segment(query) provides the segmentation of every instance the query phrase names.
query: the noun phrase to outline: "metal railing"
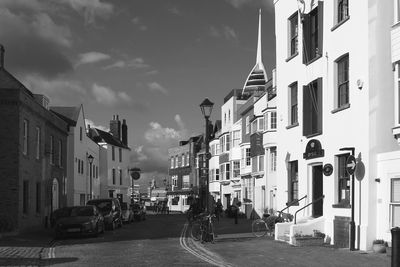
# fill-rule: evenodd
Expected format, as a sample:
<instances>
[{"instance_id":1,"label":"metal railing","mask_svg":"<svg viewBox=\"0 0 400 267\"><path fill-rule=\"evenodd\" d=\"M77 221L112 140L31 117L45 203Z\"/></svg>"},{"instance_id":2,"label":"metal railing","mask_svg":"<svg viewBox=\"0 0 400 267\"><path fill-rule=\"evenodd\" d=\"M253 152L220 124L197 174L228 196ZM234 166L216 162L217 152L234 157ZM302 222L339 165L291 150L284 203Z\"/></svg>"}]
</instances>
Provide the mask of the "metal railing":
<instances>
[{"instance_id":1,"label":"metal railing","mask_svg":"<svg viewBox=\"0 0 400 267\"><path fill-rule=\"evenodd\" d=\"M279 215L280 217L283 212L284 211L290 207L294 205L300 201L306 198L307 196L308 195L304 195L302 198L294 200L289 203L286 204L287 206L281 210L279 212L278 210Z\"/></svg>"},{"instance_id":2,"label":"metal railing","mask_svg":"<svg viewBox=\"0 0 400 267\"><path fill-rule=\"evenodd\" d=\"M302 210L311 205L324 199L325 196L323 194L322 196L314 200L310 203L309 203L303 207L299 209L295 212L294 219L294 224L296 224L296 221L297 213Z\"/></svg>"}]
</instances>

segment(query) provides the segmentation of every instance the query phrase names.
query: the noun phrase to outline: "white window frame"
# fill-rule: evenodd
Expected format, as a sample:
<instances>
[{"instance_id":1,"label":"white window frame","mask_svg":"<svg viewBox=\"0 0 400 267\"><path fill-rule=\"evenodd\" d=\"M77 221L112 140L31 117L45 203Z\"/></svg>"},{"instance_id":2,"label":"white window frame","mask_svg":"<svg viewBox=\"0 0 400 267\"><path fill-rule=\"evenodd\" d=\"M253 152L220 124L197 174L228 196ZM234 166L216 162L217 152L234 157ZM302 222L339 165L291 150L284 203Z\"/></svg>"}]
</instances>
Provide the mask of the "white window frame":
<instances>
[{"instance_id":1,"label":"white window frame","mask_svg":"<svg viewBox=\"0 0 400 267\"><path fill-rule=\"evenodd\" d=\"M399 126L400 124L400 63L397 63L395 67L394 81L395 85L394 104L395 104L394 113L395 111L394 117L395 121L394 124L395 126Z\"/></svg>"},{"instance_id":2,"label":"white window frame","mask_svg":"<svg viewBox=\"0 0 400 267\"><path fill-rule=\"evenodd\" d=\"M390 181L390 228L395 227L400 227L400 217L398 220L399 220L397 223L394 222L395 218L395 210L400 213L400 181L400 177L395 177L397 178L391 178ZM397 185L398 188L396 192L397 193L396 196L393 196L393 185L395 181L398 183L399 183L399 185ZM399 217L400 215L396 216Z\"/></svg>"},{"instance_id":3,"label":"white window frame","mask_svg":"<svg viewBox=\"0 0 400 267\"><path fill-rule=\"evenodd\" d=\"M276 172L277 156L277 151L276 147L271 147L270 149L269 147L270 163L270 169L269 167L270 172Z\"/></svg>"},{"instance_id":4,"label":"white window frame","mask_svg":"<svg viewBox=\"0 0 400 267\"><path fill-rule=\"evenodd\" d=\"M249 116L247 116L245 122L245 127L246 127L245 131L246 129L245 133L248 134L250 133L250 121L249 123L250 119Z\"/></svg>"},{"instance_id":5,"label":"white window frame","mask_svg":"<svg viewBox=\"0 0 400 267\"><path fill-rule=\"evenodd\" d=\"M232 147L238 147L240 145L241 139L241 135L240 130L236 130L232 132Z\"/></svg>"},{"instance_id":6,"label":"white window frame","mask_svg":"<svg viewBox=\"0 0 400 267\"><path fill-rule=\"evenodd\" d=\"M245 148L245 165L246 167L251 166L251 155L250 148Z\"/></svg>"},{"instance_id":7,"label":"white window frame","mask_svg":"<svg viewBox=\"0 0 400 267\"><path fill-rule=\"evenodd\" d=\"M288 58L291 58L297 55L298 54L299 46L298 42L299 36L299 25L298 12L296 11L295 13L291 15L288 19ZM294 22L294 18L296 18L297 25L296 23L296 25L297 27L294 35L292 35L292 19ZM293 53L292 52L292 40L295 40L295 49Z\"/></svg>"},{"instance_id":8,"label":"white window frame","mask_svg":"<svg viewBox=\"0 0 400 267\"><path fill-rule=\"evenodd\" d=\"M349 82L350 76L349 70L350 72L350 60L349 53L346 53L339 57L335 60L335 83L334 94L335 92L334 103L335 109L340 109L349 106L350 102L350 86ZM343 61L346 57L347 59L347 82L341 82L343 83L339 84L339 63L343 62ZM347 103L343 103L339 105L340 98L339 93L339 87L340 85L344 85L347 83Z\"/></svg>"},{"instance_id":9,"label":"white window frame","mask_svg":"<svg viewBox=\"0 0 400 267\"><path fill-rule=\"evenodd\" d=\"M240 178L240 162L239 160L235 160L233 161L232 162L232 179L236 178Z\"/></svg>"},{"instance_id":10,"label":"white window frame","mask_svg":"<svg viewBox=\"0 0 400 267\"><path fill-rule=\"evenodd\" d=\"M298 84L296 81L288 86L288 124L289 126L293 125L297 125L299 120L298 97ZM294 120L292 112L292 107L293 109L294 104L292 101L292 94L295 87L296 89L296 97L295 95L296 102L295 106L296 114L296 120Z\"/></svg>"}]
</instances>

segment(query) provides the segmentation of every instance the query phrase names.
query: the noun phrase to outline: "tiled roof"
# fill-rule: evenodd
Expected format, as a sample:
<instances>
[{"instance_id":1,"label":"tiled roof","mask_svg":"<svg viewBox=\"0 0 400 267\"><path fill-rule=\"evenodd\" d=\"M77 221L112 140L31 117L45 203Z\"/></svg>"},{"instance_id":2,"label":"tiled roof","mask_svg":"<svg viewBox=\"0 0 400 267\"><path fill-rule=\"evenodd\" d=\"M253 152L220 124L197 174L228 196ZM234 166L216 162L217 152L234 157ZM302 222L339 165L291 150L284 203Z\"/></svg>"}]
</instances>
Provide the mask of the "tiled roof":
<instances>
[{"instance_id":1,"label":"tiled roof","mask_svg":"<svg viewBox=\"0 0 400 267\"><path fill-rule=\"evenodd\" d=\"M80 106L76 107L50 107L51 112L52 111L58 116L67 122L69 125L76 126L79 115L80 110Z\"/></svg>"},{"instance_id":2,"label":"tiled roof","mask_svg":"<svg viewBox=\"0 0 400 267\"><path fill-rule=\"evenodd\" d=\"M105 142L105 143L120 147L128 149L130 149L129 147L122 143L122 141L116 138L111 134L107 132L101 130L97 128L91 128L91 130L95 130L96 135L93 135L92 133L92 138L95 142L99 143L100 142Z\"/></svg>"},{"instance_id":3,"label":"tiled roof","mask_svg":"<svg viewBox=\"0 0 400 267\"><path fill-rule=\"evenodd\" d=\"M0 89L24 89L28 91L30 95L34 96L33 95L32 92L29 91L22 83L6 70L5 69L0 67Z\"/></svg>"}]
</instances>

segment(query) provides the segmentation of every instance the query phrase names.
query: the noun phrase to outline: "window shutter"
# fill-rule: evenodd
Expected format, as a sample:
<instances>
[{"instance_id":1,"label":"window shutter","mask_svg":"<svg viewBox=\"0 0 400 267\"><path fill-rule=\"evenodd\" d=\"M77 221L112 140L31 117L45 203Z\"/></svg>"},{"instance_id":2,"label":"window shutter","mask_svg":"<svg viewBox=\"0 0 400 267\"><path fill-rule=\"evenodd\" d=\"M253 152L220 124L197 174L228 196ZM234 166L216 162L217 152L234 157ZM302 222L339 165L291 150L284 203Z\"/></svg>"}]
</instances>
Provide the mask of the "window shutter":
<instances>
[{"instance_id":1,"label":"window shutter","mask_svg":"<svg viewBox=\"0 0 400 267\"><path fill-rule=\"evenodd\" d=\"M322 78L318 78L317 81L318 94L317 98L318 104L318 125L317 130L318 128L318 133L322 134L323 116L323 100L322 96L323 94L323 89Z\"/></svg>"},{"instance_id":2,"label":"window shutter","mask_svg":"<svg viewBox=\"0 0 400 267\"><path fill-rule=\"evenodd\" d=\"M308 14L304 14L303 17L303 26L302 24L303 30L303 39L305 41L301 44L303 44L303 62L305 65L308 61L310 57L309 55L310 53L310 48L309 50L310 44L310 15Z\"/></svg>"},{"instance_id":3,"label":"window shutter","mask_svg":"<svg viewBox=\"0 0 400 267\"><path fill-rule=\"evenodd\" d=\"M310 128L311 124L310 123L311 119L311 115L312 109L311 111L312 105L310 95L310 90L308 85L304 86L303 87L303 136L305 136L309 135L310 131Z\"/></svg>"},{"instance_id":4,"label":"window shutter","mask_svg":"<svg viewBox=\"0 0 400 267\"><path fill-rule=\"evenodd\" d=\"M318 41L318 53L319 55L323 55L323 17L323 8L324 2L320 1L318 3Z\"/></svg>"}]
</instances>

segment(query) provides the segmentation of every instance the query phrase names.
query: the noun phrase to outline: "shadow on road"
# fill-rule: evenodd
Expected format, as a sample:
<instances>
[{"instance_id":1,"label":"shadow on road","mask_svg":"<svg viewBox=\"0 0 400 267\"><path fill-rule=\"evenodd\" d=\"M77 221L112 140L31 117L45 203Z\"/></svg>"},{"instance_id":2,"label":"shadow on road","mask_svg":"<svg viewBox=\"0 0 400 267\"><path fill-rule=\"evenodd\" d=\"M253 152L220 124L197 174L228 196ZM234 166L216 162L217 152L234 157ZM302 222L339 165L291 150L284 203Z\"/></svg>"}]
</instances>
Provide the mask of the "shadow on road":
<instances>
[{"instance_id":1,"label":"shadow on road","mask_svg":"<svg viewBox=\"0 0 400 267\"><path fill-rule=\"evenodd\" d=\"M67 263L74 262L78 260L78 258L72 257L70 258L59 258L47 259L27 258L0 258L0 266L46 266L56 264Z\"/></svg>"}]
</instances>

